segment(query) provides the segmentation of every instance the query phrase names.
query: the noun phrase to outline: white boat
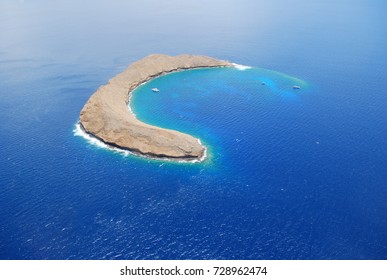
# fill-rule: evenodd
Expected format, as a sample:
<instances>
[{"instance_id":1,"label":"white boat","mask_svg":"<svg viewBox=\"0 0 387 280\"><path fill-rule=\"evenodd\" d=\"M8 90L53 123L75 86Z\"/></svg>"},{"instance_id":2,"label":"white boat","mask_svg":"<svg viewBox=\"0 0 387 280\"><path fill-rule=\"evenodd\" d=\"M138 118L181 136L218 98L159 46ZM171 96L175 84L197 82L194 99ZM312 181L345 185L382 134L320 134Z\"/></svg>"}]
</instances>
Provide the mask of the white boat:
<instances>
[{"instance_id":1,"label":"white boat","mask_svg":"<svg viewBox=\"0 0 387 280\"><path fill-rule=\"evenodd\" d=\"M155 92L159 92L159 89L157 88L152 88L152 91Z\"/></svg>"},{"instance_id":2,"label":"white boat","mask_svg":"<svg viewBox=\"0 0 387 280\"><path fill-rule=\"evenodd\" d=\"M293 85L293 89L300 89L301 87L297 85Z\"/></svg>"}]
</instances>

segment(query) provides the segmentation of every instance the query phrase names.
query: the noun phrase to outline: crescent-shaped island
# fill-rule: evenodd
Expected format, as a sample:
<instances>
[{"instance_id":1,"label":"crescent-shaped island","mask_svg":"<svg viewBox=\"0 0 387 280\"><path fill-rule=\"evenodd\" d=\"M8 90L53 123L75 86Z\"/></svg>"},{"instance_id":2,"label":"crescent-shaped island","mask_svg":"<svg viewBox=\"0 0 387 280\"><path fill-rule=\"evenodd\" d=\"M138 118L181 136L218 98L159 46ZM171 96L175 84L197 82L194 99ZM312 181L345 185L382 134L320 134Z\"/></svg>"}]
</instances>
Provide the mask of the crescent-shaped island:
<instances>
[{"instance_id":1,"label":"crescent-shaped island","mask_svg":"<svg viewBox=\"0 0 387 280\"><path fill-rule=\"evenodd\" d=\"M137 119L128 107L131 94L135 88L153 78L172 72L196 68L219 67L233 67L232 63L205 56L187 55L170 56L159 54L153 54L133 63L123 72L117 75L106 84L100 87L89 99L80 112L80 126L85 132L110 146L132 152L141 155L154 158L189 161L199 161L204 158L206 149L198 139L178 131L157 127L144 123Z\"/></svg>"}]
</instances>

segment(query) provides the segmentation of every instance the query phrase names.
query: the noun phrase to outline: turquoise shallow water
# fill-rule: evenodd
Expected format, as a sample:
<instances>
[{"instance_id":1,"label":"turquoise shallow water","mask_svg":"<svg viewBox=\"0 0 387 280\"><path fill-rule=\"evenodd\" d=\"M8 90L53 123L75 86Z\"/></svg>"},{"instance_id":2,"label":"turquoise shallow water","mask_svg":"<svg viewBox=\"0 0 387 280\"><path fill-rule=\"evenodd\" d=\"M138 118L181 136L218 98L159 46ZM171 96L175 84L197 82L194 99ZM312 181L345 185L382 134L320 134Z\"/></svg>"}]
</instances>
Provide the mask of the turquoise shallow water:
<instances>
[{"instance_id":1,"label":"turquoise shallow water","mask_svg":"<svg viewBox=\"0 0 387 280\"><path fill-rule=\"evenodd\" d=\"M236 68L197 69L179 72L160 77L149 82L134 91L131 100L131 106L132 110L140 120L161 127L175 129L195 136L208 146L208 158L204 164L225 165L220 162L227 154L225 145L221 142L229 138L230 147L241 146L241 141L246 141L255 133L259 126L259 119L255 117L261 113L268 114L264 107L273 104L287 103L296 105L301 95L307 93L310 87L305 81L276 72L257 68L236 67ZM250 123L253 117L253 127L241 125L246 122ZM293 89L294 85L302 86L302 90ZM254 147L248 154L255 153L258 147ZM152 88L157 88L161 91L157 93L152 92ZM236 131L232 130L235 127L240 127Z\"/></svg>"},{"instance_id":2,"label":"turquoise shallow water","mask_svg":"<svg viewBox=\"0 0 387 280\"><path fill-rule=\"evenodd\" d=\"M5 259L387 259L387 137L386 98L387 46L385 1L285 1L169 1L165 4L158 1L81 1L0 1L0 219L0 258ZM186 132L198 136L209 149L209 159L201 163L178 164L123 155L93 145L73 132L84 104L95 90L130 64L151 53L178 54L182 53L203 54L255 67L243 71L236 69L204 69L180 72L158 78L137 89L132 100L132 108L140 119L153 124ZM302 85L300 90L292 90L294 84ZM152 86L161 89L157 94L151 91Z\"/></svg>"}]
</instances>

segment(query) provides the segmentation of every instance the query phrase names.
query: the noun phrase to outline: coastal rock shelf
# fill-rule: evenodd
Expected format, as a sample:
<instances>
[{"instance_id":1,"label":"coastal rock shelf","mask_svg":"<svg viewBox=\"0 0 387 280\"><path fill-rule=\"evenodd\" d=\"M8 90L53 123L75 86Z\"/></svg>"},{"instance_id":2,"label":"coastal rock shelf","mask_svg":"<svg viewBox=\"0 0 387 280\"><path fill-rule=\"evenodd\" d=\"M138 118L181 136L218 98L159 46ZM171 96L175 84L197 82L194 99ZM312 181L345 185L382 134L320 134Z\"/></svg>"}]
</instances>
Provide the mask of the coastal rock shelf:
<instances>
[{"instance_id":1,"label":"coastal rock shelf","mask_svg":"<svg viewBox=\"0 0 387 280\"><path fill-rule=\"evenodd\" d=\"M198 139L186 134L173 130L161 128L144 123L138 120L128 107L129 100L134 89L143 83L151 79L167 73L194 68L213 67L228 67L233 66L231 63L204 56L185 55L171 56L158 54L154 54L146 57L130 65L127 69L110 80L107 85L103 85L92 95L84 106L80 114L80 123L81 127L85 132L111 146L126 150L146 156L180 160L198 160L202 159L205 153L205 148Z\"/></svg>"}]
</instances>

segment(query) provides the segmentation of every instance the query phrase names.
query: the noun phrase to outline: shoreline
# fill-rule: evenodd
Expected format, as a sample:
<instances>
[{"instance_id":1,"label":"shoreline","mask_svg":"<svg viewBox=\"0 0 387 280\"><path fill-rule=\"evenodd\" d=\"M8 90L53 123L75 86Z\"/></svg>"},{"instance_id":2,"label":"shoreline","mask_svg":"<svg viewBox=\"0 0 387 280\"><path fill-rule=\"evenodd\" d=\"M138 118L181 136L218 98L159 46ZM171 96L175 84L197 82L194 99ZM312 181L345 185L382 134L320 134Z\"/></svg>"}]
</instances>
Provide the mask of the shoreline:
<instances>
[{"instance_id":1,"label":"shoreline","mask_svg":"<svg viewBox=\"0 0 387 280\"><path fill-rule=\"evenodd\" d=\"M104 142L100 139L86 132L79 121L77 121L74 126L73 132L75 136L81 137L85 139L89 144L101 149L104 149L120 154L125 157L130 156L135 156L143 159L150 160L167 162L180 163L199 163L205 161L208 157L208 148L202 144L200 139L197 137L198 142L205 148L205 150L202 157L198 159L190 160L180 159L176 159L157 157L153 157L148 155L144 155L140 153L126 149L120 149L122 148L112 146Z\"/></svg>"},{"instance_id":2,"label":"shoreline","mask_svg":"<svg viewBox=\"0 0 387 280\"><path fill-rule=\"evenodd\" d=\"M151 55L129 65L125 71L112 78L106 85L102 86L92 95L84 106L80 114L79 128L89 136L111 148L147 158L183 162L203 162L207 156L207 149L199 139L176 130L166 129L144 123L137 119L130 107L130 100L134 90L143 84L155 78L175 72L200 68L231 67L236 67L229 62L204 56L182 55L177 56L157 55Z\"/></svg>"}]
</instances>

